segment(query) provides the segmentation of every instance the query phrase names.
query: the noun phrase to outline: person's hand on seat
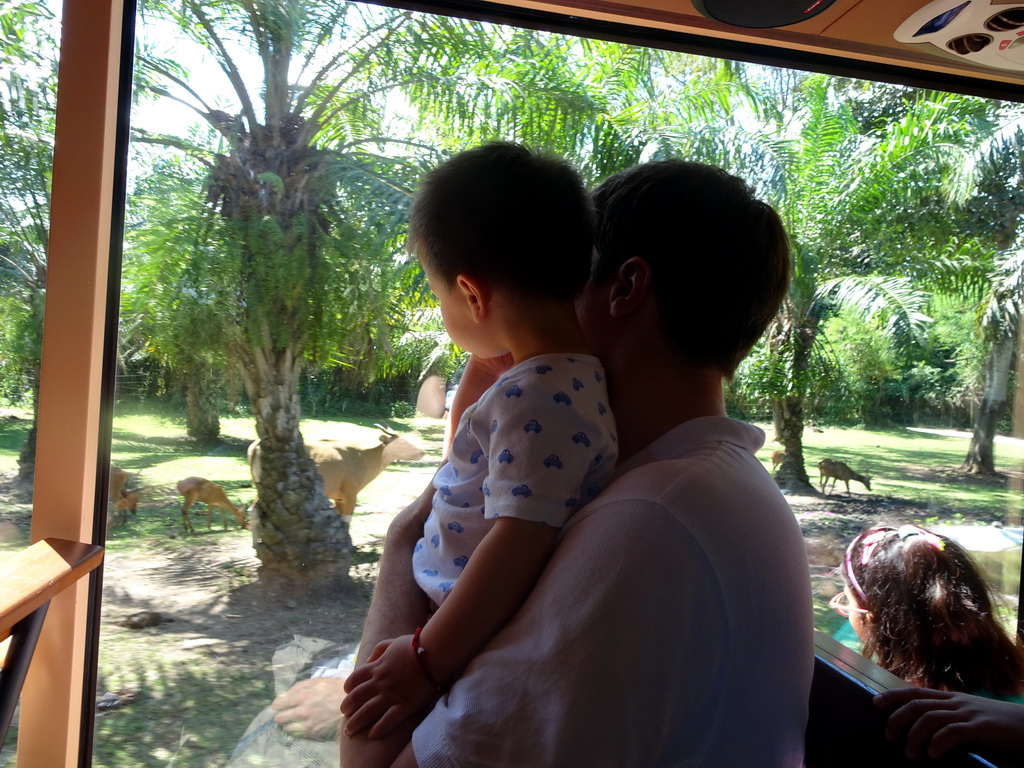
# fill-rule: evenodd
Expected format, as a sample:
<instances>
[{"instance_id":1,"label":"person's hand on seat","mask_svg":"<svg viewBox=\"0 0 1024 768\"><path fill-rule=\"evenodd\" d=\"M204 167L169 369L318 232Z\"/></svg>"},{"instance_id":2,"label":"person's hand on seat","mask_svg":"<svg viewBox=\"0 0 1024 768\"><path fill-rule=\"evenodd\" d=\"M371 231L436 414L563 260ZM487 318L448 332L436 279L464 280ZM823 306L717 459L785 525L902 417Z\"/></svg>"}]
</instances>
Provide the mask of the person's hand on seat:
<instances>
[{"instance_id":1,"label":"person's hand on seat","mask_svg":"<svg viewBox=\"0 0 1024 768\"><path fill-rule=\"evenodd\" d=\"M344 687L345 679L338 677L320 677L296 682L291 688L274 699L271 705L275 712L274 720L288 733L296 738L321 739L334 739L341 721L340 705L345 695Z\"/></svg>"},{"instance_id":2,"label":"person's hand on seat","mask_svg":"<svg viewBox=\"0 0 1024 768\"><path fill-rule=\"evenodd\" d=\"M886 735L891 742L905 737L905 751L908 757L917 759L925 755L934 759L940 758L953 748L961 746L988 747L1024 756L1024 705L962 693L958 693L922 688L907 688L888 691L874 697L875 706L884 709L894 709L888 720Z\"/></svg>"}]
</instances>

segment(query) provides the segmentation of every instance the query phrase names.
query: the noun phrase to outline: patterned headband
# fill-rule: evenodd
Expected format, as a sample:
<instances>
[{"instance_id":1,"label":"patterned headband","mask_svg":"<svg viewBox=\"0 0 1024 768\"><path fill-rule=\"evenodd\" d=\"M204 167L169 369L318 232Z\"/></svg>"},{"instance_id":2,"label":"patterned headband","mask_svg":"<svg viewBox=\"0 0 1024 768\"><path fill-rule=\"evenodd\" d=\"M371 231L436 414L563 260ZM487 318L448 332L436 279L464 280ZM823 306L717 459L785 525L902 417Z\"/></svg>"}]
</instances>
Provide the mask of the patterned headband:
<instances>
[{"instance_id":1,"label":"patterned headband","mask_svg":"<svg viewBox=\"0 0 1024 768\"><path fill-rule=\"evenodd\" d=\"M856 578L851 560L851 554L858 541L863 541L863 546L860 558L860 565L866 565L870 561L879 545L888 540L897 538L901 540L913 536L921 536L926 542L940 551L945 550L945 542L937 535L915 525L908 524L899 528L883 527L864 533L854 539L849 546L844 557L844 568L847 579L863 602L866 602L866 595Z\"/></svg>"}]
</instances>

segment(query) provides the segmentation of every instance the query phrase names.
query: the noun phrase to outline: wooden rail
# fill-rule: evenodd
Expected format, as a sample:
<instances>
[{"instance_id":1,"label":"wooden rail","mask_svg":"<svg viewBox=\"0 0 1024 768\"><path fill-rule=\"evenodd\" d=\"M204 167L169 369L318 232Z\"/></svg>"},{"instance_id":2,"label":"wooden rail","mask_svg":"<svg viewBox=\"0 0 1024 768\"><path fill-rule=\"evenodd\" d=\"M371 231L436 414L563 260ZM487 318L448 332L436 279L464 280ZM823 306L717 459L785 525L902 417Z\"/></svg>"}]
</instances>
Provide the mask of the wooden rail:
<instances>
[{"instance_id":1,"label":"wooden rail","mask_svg":"<svg viewBox=\"0 0 1024 768\"><path fill-rule=\"evenodd\" d=\"M100 546L49 537L0 562L0 642L10 640L0 664L0 747L5 740L45 616L51 599L97 567L102 560L104 549Z\"/></svg>"},{"instance_id":2,"label":"wooden rail","mask_svg":"<svg viewBox=\"0 0 1024 768\"><path fill-rule=\"evenodd\" d=\"M0 561L0 641L9 636L13 626L50 600L54 596L97 567L103 558L103 547L55 538L46 538L15 554Z\"/></svg>"}]
</instances>

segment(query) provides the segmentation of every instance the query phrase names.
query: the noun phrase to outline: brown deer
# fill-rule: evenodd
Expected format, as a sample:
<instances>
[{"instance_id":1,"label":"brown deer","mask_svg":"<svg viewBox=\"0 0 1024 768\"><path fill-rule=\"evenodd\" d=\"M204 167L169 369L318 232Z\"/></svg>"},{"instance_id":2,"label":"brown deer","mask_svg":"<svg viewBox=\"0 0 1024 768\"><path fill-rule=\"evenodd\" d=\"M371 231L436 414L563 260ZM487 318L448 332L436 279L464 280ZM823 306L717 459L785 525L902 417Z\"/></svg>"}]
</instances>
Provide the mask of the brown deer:
<instances>
[{"instance_id":1,"label":"brown deer","mask_svg":"<svg viewBox=\"0 0 1024 768\"><path fill-rule=\"evenodd\" d=\"M109 499L111 503L115 503L126 494L126 486L129 479L129 472L111 464L109 472L109 484L108 489Z\"/></svg>"},{"instance_id":2,"label":"brown deer","mask_svg":"<svg viewBox=\"0 0 1024 768\"><path fill-rule=\"evenodd\" d=\"M208 529L211 528L212 508L217 507L220 511L225 531L229 527L224 509L230 510L240 528L246 528L244 510L229 500L222 486L201 477L192 476L178 481L177 490L185 499L182 508L183 525L186 532L194 532L189 515L189 508L197 501L207 504L207 517Z\"/></svg>"},{"instance_id":3,"label":"brown deer","mask_svg":"<svg viewBox=\"0 0 1024 768\"><path fill-rule=\"evenodd\" d=\"M116 525L127 523L127 515L129 511L134 515L136 511L138 503L138 494L133 492L124 491L122 496L116 500L115 507L115 511L108 515L108 520Z\"/></svg>"},{"instance_id":4,"label":"brown deer","mask_svg":"<svg viewBox=\"0 0 1024 768\"><path fill-rule=\"evenodd\" d=\"M772 453L773 473L784 461L787 453L783 450L777 450Z\"/></svg>"},{"instance_id":5,"label":"brown deer","mask_svg":"<svg viewBox=\"0 0 1024 768\"><path fill-rule=\"evenodd\" d=\"M115 509L108 511L108 522L115 524L122 524L127 522L127 515L129 511L134 515L137 509L138 501L137 492L127 491L127 484L130 477L128 472L116 466L111 465L109 472L108 496L109 502L115 505Z\"/></svg>"},{"instance_id":6,"label":"brown deer","mask_svg":"<svg viewBox=\"0 0 1024 768\"><path fill-rule=\"evenodd\" d=\"M324 495L335 502L336 511L349 523L352 519L358 493L392 463L398 461L417 461L426 455L422 448L383 425L375 424L382 431L375 446L361 446L338 440L324 439L304 444L323 481ZM261 456L260 441L256 440L249 447L247 453L250 468L254 483L258 483L261 475ZM255 517L256 499L250 508L250 513Z\"/></svg>"},{"instance_id":7,"label":"brown deer","mask_svg":"<svg viewBox=\"0 0 1024 768\"><path fill-rule=\"evenodd\" d=\"M870 476L862 475L854 471L846 464L837 460L826 458L820 461L818 465L819 470L821 491L827 495L825 487L831 479L830 491L833 490L837 479L845 482L847 495L850 495L849 482L854 479L864 485L866 489L870 492Z\"/></svg>"}]
</instances>

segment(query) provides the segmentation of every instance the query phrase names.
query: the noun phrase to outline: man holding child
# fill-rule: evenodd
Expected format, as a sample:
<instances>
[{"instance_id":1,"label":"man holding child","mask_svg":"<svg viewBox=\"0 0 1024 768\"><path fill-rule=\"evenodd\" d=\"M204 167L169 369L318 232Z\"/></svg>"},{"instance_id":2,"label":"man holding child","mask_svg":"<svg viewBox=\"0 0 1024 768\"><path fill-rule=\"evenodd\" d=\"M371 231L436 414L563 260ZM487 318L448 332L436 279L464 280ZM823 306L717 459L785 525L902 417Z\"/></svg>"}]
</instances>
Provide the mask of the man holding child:
<instances>
[{"instance_id":1,"label":"man holding child","mask_svg":"<svg viewBox=\"0 0 1024 768\"><path fill-rule=\"evenodd\" d=\"M813 656L809 578L802 538L790 508L754 455L765 439L761 430L726 417L722 386L774 318L789 283L790 263L787 239L777 214L741 180L710 166L669 159L640 165L609 178L595 191L596 241L589 279L574 303L585 343L603 365L618 449L618 463L599 496L567 519L522 606L490 637L421 717L410 718L386 737L342 736L342 765L348 768L371 766L571 766L633 768L644 766L801 766ZM431 489L396 518L388 533L375 595L364 628L360 659L364 663L378 643L414 633L429 614L428 603L409 565L430 509ZM454 417L491 386L511 362L501 348L471 359L457 394ZM297 687L275 701L279 724L297 731L313 693ZM529 234L529 199L521 211L511 207L499 213ZM373 676L375 661L353 675L357 682Z\"/></svg>"}]
</instances>

